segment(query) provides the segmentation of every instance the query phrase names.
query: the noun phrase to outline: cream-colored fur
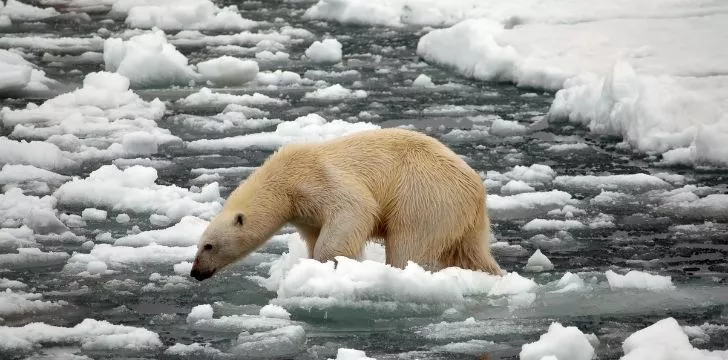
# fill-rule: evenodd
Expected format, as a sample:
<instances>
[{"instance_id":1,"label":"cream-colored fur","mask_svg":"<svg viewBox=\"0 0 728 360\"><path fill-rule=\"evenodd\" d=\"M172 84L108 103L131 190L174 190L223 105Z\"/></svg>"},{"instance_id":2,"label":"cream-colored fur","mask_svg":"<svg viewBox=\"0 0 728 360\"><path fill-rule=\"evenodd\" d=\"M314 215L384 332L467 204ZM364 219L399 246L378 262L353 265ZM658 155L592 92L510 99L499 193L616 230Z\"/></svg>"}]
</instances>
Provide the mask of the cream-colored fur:
<instances>
[{"instance_id":1,"label":"cream-colored fur","mask_svg":"<svg viewBox=\"0 0 728 360\"><path fill-rule=\"evenodd\" d=\"M322 143L286 145L277 151L230 195L221 213L212 221L201 238L193 272L212 273L257 249L286 223L294 225L307 243L311 257L320 261L333 260L337 255L358 259L367 240L378 239L385 244L387 264L402 268L410 261L437 268L453 266L496 274L502 273L490 250L490 224L486 207L486 190L478 174L450 149L433 138L417 132L399 129L384 129L361 132ZM243 225L236 224L236 214L242 214ZM206 244L212 245L212 249L204 250Z\"/></svg>"}]
</instances>

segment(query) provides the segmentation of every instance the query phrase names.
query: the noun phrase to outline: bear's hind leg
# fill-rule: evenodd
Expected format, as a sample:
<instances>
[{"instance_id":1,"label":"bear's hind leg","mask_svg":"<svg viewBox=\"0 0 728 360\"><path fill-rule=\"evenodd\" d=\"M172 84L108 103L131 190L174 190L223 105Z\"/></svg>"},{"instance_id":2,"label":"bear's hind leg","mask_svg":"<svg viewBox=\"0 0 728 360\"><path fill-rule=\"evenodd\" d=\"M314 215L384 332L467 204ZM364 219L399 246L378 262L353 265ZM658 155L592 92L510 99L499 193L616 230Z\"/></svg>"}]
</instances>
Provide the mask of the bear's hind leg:
<instances>
[{"instance_id":1,"label":"bear's hind leg","mask_svg":"<svg viewBox=\"0 0 728 360\"><path fill-rule=\"evenodd\" d=\"M440 256L440 262L443 267L458 267L464 269L479 271L483 271L495 275L502 275L502 270L491 253L490 250L489 236L485 236L484 231L472 231L468 231L448 249L443 252Z\"/></svg>"}]
</instances>

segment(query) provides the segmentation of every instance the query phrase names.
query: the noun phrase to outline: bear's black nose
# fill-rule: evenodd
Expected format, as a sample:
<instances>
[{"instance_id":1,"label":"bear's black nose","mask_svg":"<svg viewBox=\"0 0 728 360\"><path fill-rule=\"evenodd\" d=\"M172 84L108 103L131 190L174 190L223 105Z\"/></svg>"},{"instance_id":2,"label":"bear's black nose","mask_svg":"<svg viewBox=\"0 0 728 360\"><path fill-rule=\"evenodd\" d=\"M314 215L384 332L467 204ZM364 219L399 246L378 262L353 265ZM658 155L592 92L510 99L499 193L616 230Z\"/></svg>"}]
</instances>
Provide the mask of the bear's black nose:
<instances>
[{"instance_id":1,"label":"bear's black nose","mask_svg":"<svg viewBox=\"0 0 728 360\"><path fill-rule=\"evenodd\" d=\"M214 273L214 271L202 272L198 270L193 268L190 273L190 276L200 281L210 278Z\"/></svg>"}]
</instances>

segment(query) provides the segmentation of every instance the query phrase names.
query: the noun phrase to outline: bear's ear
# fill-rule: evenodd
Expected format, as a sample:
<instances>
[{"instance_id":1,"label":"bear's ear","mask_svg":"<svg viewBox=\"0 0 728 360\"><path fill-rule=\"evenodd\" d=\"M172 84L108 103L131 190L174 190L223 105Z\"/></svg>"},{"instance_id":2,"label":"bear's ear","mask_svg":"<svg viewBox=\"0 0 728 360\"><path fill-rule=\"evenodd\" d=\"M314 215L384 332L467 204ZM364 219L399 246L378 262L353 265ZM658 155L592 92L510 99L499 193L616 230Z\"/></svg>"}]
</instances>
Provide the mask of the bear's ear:
<instances>
[{"instance_id":1,"label":"bear's ear","mask_svg":"<svg viewBox=\"0 0 728 360\"><path fill-rule=\"evenodd\" d=\"M241 213L237 213L235 217L235 224L239 226L241 226L244 224L245 218L243 214Z\"/></svg>"}]
</instances>

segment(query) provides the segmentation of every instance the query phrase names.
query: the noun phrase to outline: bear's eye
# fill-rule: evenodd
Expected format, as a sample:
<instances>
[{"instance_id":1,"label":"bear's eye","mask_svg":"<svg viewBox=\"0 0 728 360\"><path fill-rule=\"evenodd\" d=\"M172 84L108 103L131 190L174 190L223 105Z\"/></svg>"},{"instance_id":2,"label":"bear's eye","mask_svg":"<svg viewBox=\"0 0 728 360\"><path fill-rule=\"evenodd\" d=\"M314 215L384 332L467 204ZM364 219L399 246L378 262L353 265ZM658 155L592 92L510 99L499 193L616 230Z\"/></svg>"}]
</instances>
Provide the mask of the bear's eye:
<instances>
[{"instance_id":1,"label":"bear's eye","mask_svg":"<svg viewBox=\"0 0 728 360\"><path fill-rule=\"evenodd\" d=\"M213 245L211 244L207 244L203 246L204 250L211 250L213 247Z\"/></svg>"}]
</instances>

